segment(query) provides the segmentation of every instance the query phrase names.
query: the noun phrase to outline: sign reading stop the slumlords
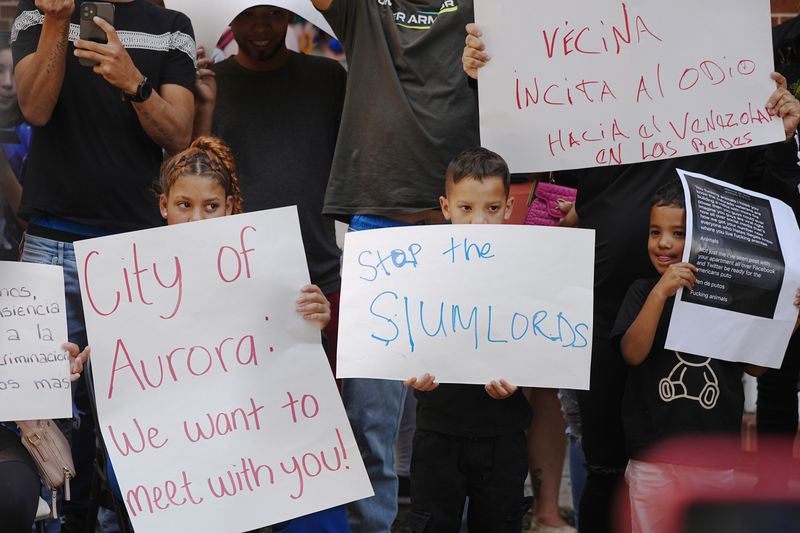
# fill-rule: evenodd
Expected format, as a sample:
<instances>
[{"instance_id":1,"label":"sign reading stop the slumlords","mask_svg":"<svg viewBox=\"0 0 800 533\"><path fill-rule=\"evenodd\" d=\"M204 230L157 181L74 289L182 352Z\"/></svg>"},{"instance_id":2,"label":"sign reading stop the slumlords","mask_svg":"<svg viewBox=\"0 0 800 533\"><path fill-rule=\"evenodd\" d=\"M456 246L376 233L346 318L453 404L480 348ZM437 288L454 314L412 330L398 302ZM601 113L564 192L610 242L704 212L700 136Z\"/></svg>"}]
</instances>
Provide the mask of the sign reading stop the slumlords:
<instances>
[{"instance_id":1,"label":"sign reading stop the slumlords","mask_svg":"<svg viewBox=\"0 0 800 533\"><path fill-rule=\"evenodd\" d=\"M765 105L776 85L770 78L773 67L768 0L693 0L621 2L617 0L584 0L555 4L517 0L475 0L476 19L491 59L479 72L479 88L482 144L506 157L513 172L544 171L643 162L771 143L785 139L781 121L770 114Z\"/></svg>"},{"instance_id":2,"label":"sign reading stop the slumlords","mask_svg":"<svg viewBox=\"0 0 800 533\"><path fill-rule=\"evenodd\" d=\"M177 225L75 243L87 329L92 350L92 369L100 426L135 529L142 532L182 531L227 532L247 531L372 495L369 482L320 342L320 331L294 311L300 288L309 282L296 208L292 207Z\"/></svg>"}]
</instances>

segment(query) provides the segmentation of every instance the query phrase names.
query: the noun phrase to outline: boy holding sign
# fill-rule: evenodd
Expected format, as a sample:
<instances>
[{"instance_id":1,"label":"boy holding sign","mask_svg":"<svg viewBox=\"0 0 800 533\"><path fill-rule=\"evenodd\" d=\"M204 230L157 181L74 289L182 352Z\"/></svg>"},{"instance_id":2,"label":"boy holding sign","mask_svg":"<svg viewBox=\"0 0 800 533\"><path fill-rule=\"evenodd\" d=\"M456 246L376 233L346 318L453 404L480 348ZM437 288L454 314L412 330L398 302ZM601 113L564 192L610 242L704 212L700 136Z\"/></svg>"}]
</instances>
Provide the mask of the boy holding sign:
<instances>
[{"instance_id":1,"label":"boy holding sign","mask_svg":"<svg viewBox=\"0 0 800 533\"><path fill-rule=\"evenodd\" d=\"M681 262L685 243L686 215L683 188L678 180L658 190L651 206L648 252L652 263L660 277L635 281L628 291L612 332L612 339L619 343L624 360L632 366L623 398L623 415L626 445L631 456L626 472L626 479L630 488L631 515L634 532L656 532L664 530L665 517L661 503L665 492L699 486L709 489L728 489L734 486L733 466L720 461L708 465L709 456L686 457L660 454L657 462L639 460L642 454L667 439L682 434L715 433L737 435L741 427L744 398L741 365L735 363L663 349L674 297L681 287L690 289L695 285L697 268L693 264ZM745 364L744 370L753 375L762 374L763 368ZM794 304L800 306L800 290Z\"/></svg>"},{"instance_id":2,"label":"boy holding sign","mask_svg":"<svg viewBox=\"0 0 800 533\"><path fill-rule=\"evenodd\" d=\"M523 488L528 469L525 431L530 425L531 413L528 403L521 391L504 380L492 381L484 387L460 384L439 385L429 373L406 380L405 385L415 388L417 401L417 428L414 438L411 472L412 514L422 527L420 531L459 532L465 499L469 497L468 522L470 531L521 531L521 519L531 502L524 500ZM473 148L460 153L449 165L446 176L446 195L439 198L444 218L455 224L499 224L510 217L514 199L509 197L510 175L506 162L498 155L483 148Z\"/></svg>"}]
</instances>

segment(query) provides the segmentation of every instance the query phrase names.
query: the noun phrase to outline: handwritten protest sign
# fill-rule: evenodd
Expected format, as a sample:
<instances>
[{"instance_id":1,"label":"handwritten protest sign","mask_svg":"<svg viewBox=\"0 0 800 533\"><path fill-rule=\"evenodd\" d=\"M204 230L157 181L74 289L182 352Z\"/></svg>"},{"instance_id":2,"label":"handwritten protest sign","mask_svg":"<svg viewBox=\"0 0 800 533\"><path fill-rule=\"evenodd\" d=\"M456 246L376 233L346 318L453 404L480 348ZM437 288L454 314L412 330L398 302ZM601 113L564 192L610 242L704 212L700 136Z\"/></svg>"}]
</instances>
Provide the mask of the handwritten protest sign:
<instances>
[{"instance_id":1,"label":"handwritten protest sign","mask_svg":"<svg viewBox=\"0 0 800 533\"><path fill-rule=\"evenodd\" d=\"M445 225L439 226L396 228L348 233L345 239L337 369L337 377L403 379L429 372L441 382L483 384L501 377L518 386L556 387L588 389L591 351L594 233L588 230L507 225Z\"/></svg>"},{"instance_id":2,"label":"handwritten protest sign","mask_svg":"<svg viewBox=\"0 0 800 533\"><path fill-rule=\"evenodd\" d=\"M66 418L72 415L68 354L61 347L68 340L67 331L63 271L60 266L0 261L0 420L26 420L48 418Z\"/></svg>"},{"instance_id":3,"label":"handwritten protest sign","mask_svg":"<svg viewBox=\"0 0 800 533\"><path fill-rule=\"evenodd\" d=\"M198 46L203 45L209 55L215 46L220 36L234 18L247 8L259 5L265 5L263 1L245 0L233 0L206 2L195 0L169 0L168 7L186 14L191 20ZM284 8L305 19L330 35L334 35L329 25L319 11L315 9L310 0L270 0L269 5Z\"/></svg>"},{"instance_id":4,"label":"handwritten protest sign","mask_svg":"<svg viewBox=\"0 0 800 533\"><path fill-rule=\"evenodd\" d=\"M555 170L642 162L776 142L785 138L780 120L769 115L765 105L776 84L769 77L773 69L769 0L692 0L656 1L584 0L556 3L531 2L527 0L475 0L476 20L492 60L478 73L482 144L504 156L514 172Z\"/></svg>"},{"instance_id":5,"label":"handwritten protest sign","mask_svg":"<svg viewBox=\"0 0 800 533\"><path fill-rule=\"evenodd\" d=\"M371 489L320 342L320 331L296 314L295 302L308 276L295 207L171 226L75 243L87 327L92 353L94 385L100 424L135 530L143 532L199 531L206 532L245 531L371 495Z\"/></svg>"},{"instance_id":6,"label":"handwritten protest sign","mask_svg":"<svg viewBox=\"0 0 800 533\"><path fill-rule=\"evenodd\" d=\"M724 360L750 363L773 368L780 367L798 315L792 301L800 284L800 231L791 208L778 200L702 175L678 170L688 199L686 216L687 232L683 259L698 267L696 286L691 291L682 289L677 293L665 348Z\"/></svg>"}]
</instances>

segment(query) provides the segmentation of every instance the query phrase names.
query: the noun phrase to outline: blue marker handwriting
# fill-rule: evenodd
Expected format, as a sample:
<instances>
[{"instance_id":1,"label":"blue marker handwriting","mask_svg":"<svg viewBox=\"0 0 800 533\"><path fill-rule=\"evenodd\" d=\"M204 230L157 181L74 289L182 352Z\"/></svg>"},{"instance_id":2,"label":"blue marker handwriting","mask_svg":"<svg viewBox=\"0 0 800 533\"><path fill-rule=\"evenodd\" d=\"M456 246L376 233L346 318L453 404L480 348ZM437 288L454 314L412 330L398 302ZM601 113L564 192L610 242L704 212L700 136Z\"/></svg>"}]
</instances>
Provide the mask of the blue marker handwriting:
<instances>
[{"instance_id":1,"label":"blue marker handwriting","mask_svg":"<svg viewBox=\"0 0 800 533\"><path fill-rule=\"evenodd\" d=\"M534 338L560 344L563 348L584 349L588 347L589 325L566 316L562 311L554 312L542 309L531 312L514 312L509 321L498 323L494 305L472 306L442 302L428 303L424 300L403 295L388 290L380 293L371 301L369 312L380 323L370 335L372 339L386 346L396 342L404 342L412 353L420 339L468 334L472 335L472 343L475 351L488 344L504 344Z\"/></svg>"},{"instance_id":2,"label":"blue marker handwriting","mask_svg":"<svg viewBox=\"0 0 800 533\"><path fill-rule=\"evenodd\" d=\"M418 256L422 250L422 246L417 243L411 243L404 249L394 249L388 252L377 250L365 250L360 253L358 257L358 263L367 269L366 276L360 276L360 279L370 282L375 281L382 273L387 276L391 276L391 271L401 269L410 265L413 269L418 267Z\"/></svg>"},{"instance_id":3,"label":"blue marker handwriting","mask_svg":"<svg viewBox=\"0 0 800 533\"><path fill-rule=\"evenodd\" d=\"M450 255L451 263L455 263L457 258L461 258L461 253L456 253L460 247L463 254L463 260L469 262L474 258L481 259L490 259L495 257L491 250L492 246L491 243L487 242L480 245L470 242L468 238L464 238L462 242L456 243L455 237L450 238L451 243L449 248L444 251L441 255Z\"/></svg>"}]
</instances>

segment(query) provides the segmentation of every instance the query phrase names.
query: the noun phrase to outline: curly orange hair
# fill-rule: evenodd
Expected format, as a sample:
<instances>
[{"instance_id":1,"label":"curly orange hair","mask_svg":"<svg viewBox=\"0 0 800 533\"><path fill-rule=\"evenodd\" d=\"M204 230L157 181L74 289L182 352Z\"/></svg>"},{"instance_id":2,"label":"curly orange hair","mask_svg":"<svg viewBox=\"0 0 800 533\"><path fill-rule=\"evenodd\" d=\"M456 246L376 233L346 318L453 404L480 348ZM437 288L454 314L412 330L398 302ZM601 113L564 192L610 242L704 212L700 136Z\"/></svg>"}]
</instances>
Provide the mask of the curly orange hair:
<instances>
[{"instance_id":1,"label":"curly orange hair","mask_svg":"<svg viewBox=\"0 0 800 533\"><path fill-rule=\"evenodd\" d=\"M179 177L186 175L206 176L214 179L225 189L225 194L233 199L233 205L232 214L238 214L243 212L243 200L236 171L233 155L230 149L221 139L210 136L200 136L194 140L188 148L170 158L162 164L159 181L160 191L167 196L170 190Z\"/></svg>"}]
</instances>

